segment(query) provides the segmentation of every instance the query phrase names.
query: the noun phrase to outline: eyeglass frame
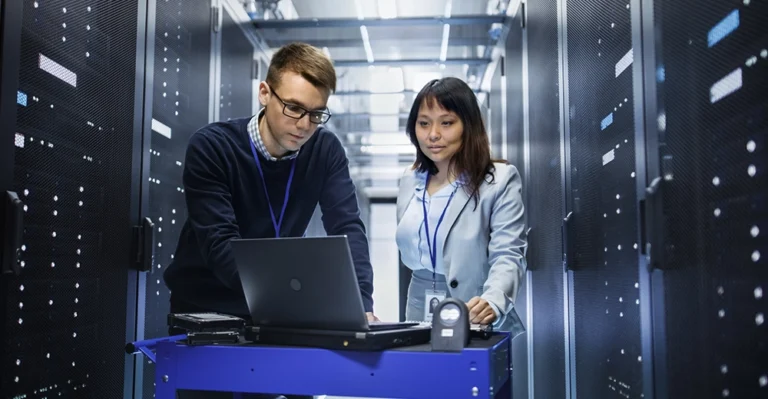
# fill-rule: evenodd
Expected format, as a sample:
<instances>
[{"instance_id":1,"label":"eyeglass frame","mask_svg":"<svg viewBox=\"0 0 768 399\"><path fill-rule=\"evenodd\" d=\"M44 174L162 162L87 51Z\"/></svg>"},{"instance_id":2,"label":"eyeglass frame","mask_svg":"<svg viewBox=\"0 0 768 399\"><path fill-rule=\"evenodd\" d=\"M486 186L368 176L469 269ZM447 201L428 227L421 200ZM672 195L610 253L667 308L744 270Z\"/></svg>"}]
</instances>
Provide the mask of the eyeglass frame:
<instances>
[{"instance_id":1,"label":"eyeglass frame","mask_svg":"<svg viewBox=\"0 0 768 399\"><path fill-rule=\"evenodd\" d=\"M304 107L296 104L285 102L276 92L269 84L268 86L270 91L283 105L283 115L296 120L301 120L305 116L309 114L310 116L309 123L323 124L328 122L332 116L331 112L319 111L318 110L312 111L308 110ZM301 110L301 114L297 117L286 113L286 110L288 106L297 108ZM324 121L320 122L313 122L311 118L313 113L316 114L320 114L326 117Z\"/></svg>"}]
</instances>

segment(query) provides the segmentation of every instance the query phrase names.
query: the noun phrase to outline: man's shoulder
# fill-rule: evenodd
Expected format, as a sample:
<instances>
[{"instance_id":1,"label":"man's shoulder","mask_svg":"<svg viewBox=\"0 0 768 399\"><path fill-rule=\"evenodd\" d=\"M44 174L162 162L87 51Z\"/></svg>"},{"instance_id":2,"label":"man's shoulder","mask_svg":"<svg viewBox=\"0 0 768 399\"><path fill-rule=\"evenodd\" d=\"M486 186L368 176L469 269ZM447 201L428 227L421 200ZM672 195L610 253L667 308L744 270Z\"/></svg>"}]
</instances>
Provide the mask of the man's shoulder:
<instances>
[{"instance_id":1,"label":"man's shoulder","mask_svg":"<svg viewBox=\"0 0 768 399\"><path fill-rule=\"evenodd\" d=\"M190 139L191 143L198 142L202 140L211 143L219 143L235 141L240 139L242 127L247 124L251 117L247 117L245 118L239 118L226 121L219 121L210 123L200 128L191 135Z\"/></svg>"},{"instance_id":2,"label":"man's shoulder","mask_svg":"<svg viewBox=\"0 0 768 399\"><path fill-rule=\"evenodd\" d=\"M335 133L326 127L322 126L319 126L310 140L304 146L301 151L305 151L315 159L336 160L342 158L346 158L346 153L341 141Z\"/></svg>"},{"instance_id":3,"label":"man's shoulder","mask_svg":"<svg viewBox=\"0 0 768 399\"><path fill-rule=\"evenodd\" d=\"M330 147L338 148L339 149L343 148L341 142L336 134L332 131L323 125L319 126L314 134L315 144L326 149Z\"/></svg>"}]
</instances>

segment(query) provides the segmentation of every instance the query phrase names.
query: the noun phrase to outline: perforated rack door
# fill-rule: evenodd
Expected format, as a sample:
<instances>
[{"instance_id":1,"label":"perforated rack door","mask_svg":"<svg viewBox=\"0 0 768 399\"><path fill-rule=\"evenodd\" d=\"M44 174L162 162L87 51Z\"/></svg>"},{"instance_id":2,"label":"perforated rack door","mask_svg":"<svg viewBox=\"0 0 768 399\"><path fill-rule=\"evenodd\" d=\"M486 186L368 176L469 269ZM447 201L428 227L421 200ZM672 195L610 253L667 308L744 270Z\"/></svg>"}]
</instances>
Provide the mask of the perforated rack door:
<instances>
[{"instance_id":1,"label":"perforated rack door","mask_svg":"<svg viewBox=\"0 0 768 399\"><path fill-rule=\"evenodd\" d=\"M220 97L220 109L219 120L225 121L231 119L251 116L253 112L252 106L254 94L253 90L254 47L241 28L229 14L226 8L222 8L221 46Z\"/></svg>"},{"instance_id":2,"label":"perforated rack door","mask_svg":"<svg viewBox=\"0 0 768 399\"><path fill-rule=\"evenodd\" d=\"M576 386L578 397L612 397L639 398L643 395L638 254L638 236L634 114L633 105L633 51L630 1L568 0L566 4L570 162L568 173L570 187L569 210L572 214L568 231L569 249L569 267L573 268L573 306Z\"/></svg>"},{"instance_id":3,"label":"perforated rack door","mask_svg":"<svg viewBox=\"0 0 768 399\"><path fill-rule=\"evenodd\" d=\"M209 103L213 100L210 95L211 23L211 10L209 1L179 2L156 1L152 127L150 140L149 159L149 203L147 216L155 223L156 232L155 267L146 277L146 286L144 332L145 339L162 337L168 335L167 316L170 310L170 292L163 279L163 273L172 260L178 243L179 236L187 215L182 178L187 143L192 134L209 122ZM144 363L143 386L144 398L151 398L154 394L154 364L142 357Z\"/></svg>"},{"instance_id":4,"label":"perforated rack door","mask_svg":"<svg viewBox=\"0 0 768 399\"><path fill-rule=\"evenodd\" d=\"M663 249L652 251L663 268L663 284L654 288L663 293L665 318L657 321L667 332L654 338L669 351L656 368L666 371L666 384L658 388L669 397L768 397L768 333L765 318L768 313L768 171L768 27L768 3L761 1L657 1L654 14L658 36L656 86L658 97L657 125L659 133L664 220Z\"/></svg>"},{"instance_id":5,"label":"perforated rack door","mask_svg":"<svg viewBox=\"0 0 768 399\"><path fill-rule=\"evenodd\" d=\"M530 227L528 258L532 290L532 324L528 333L533 341L532 353L533 365L534 387L529 387L537 398L565 398L565 356L564 293L561 242L561 226L563 218L563 196L560 146L562 137L559 110L560 99L559 76L561 70L558 59L558 0L539 0L526 5L528 9L528 65L530 153L530 180L527 187L527 198L532 199L526 204Z\"/></svg>"},{"instance_id":6,"label":"perforated rack door","mask_svg":"<svg viewBox=\"0 0 768 399\"><path fill-rule=\"evenodd\" d=\"M49 1L24 0L20 62L19 97L15 145L14 189L25 203L25 227L21 259L22 275L10 280L7 297L1 299L8 315L2 322L6 338L0 372L4 397L81 397L114 398L123 396L125 354L121 351L126 339L127 283L131 245L132 145L134 135L136 56L138 2L97 0Z\"/></svg>"}]
</instances>

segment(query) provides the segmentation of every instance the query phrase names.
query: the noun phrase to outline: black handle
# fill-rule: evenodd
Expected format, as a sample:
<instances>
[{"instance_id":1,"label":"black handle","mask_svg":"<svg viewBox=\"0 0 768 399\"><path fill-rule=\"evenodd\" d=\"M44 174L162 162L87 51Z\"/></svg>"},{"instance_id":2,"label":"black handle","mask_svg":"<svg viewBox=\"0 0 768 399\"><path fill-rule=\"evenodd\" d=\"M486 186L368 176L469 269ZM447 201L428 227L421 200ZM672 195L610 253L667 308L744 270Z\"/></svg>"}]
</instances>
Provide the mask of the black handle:
<instances>
[{"instance_id":1,"label":"black handle","mask_svg":"<svg viewBox=\"0 0 768 399\"><path fill-rule=\"evenodd\" d=\"M662 270L665 264L664 255L664 218L662 202L662 195L663 179L660 177L655 177L645 191L645 199L640 201L640 210L643 221L643 227L641 231L641 237L643 244L641 249L647 260L647 266L649 271L656 269Z\"/></svg>"},{"instance_id":2,"label":"black handle","mask_svg":"<svg viewBox=\"0 0 768 399\"><path fill-rule=\"evenodd\" d=\"M7 274L20 275L21 269L19 259L23 238L23 222L24 214L23 203L19 198L16 192L10 191L6 191L3 202L4 215L2 258L2 274Z\"/></svg>"},{"instance_id":3,"label":"black handle","mask_svg":"<svg viewBox=\"0 0 768 399\"><path fill-rule=\"evenodd\" d=\"M571 244L569 240L569 231L573 217L573 213L574 212L570 211L563 220L561 225L562 249L562 258L563 268L564 272L570 271L574 271L574 265L575 260L572 256Z\"/></svg>"},{"instance_id":4,"label":"black handle","mask_svg":"<svg viewBox=\"0 0 768 399\"><path fill-rule=\"evenodd\" d=\"M135 233L135 245L136 249L134 262L137 270L141 271L148 272L153 270L155 250L154 224L149 217L145 217L142 221L142 225L134 227Z\"/></svg>"}]
</instances>

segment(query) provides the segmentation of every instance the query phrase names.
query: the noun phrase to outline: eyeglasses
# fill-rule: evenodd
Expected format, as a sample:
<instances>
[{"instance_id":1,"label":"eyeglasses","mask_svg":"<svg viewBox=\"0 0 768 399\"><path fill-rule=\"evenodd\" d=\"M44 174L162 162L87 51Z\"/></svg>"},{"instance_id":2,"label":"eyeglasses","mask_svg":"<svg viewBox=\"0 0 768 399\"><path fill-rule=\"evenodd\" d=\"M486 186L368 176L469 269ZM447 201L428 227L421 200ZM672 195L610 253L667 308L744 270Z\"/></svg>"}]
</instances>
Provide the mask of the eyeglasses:
<instances>
[{"instance_id":1,"label":"eyeglasses","mask_svg":"<svg viewBox=\"0 0 768 399\"><path fill-rule=\"evenodd\" d=\"M284 115L294 119L299 120L308 114L310 122L316 124L322 124L327 122L331 118L331 114L328 112L315 110L311 111L301 106L283 101L277 93L270 87L270 91L283 105L283 113Z\"/></svg>"}]
</instances>

